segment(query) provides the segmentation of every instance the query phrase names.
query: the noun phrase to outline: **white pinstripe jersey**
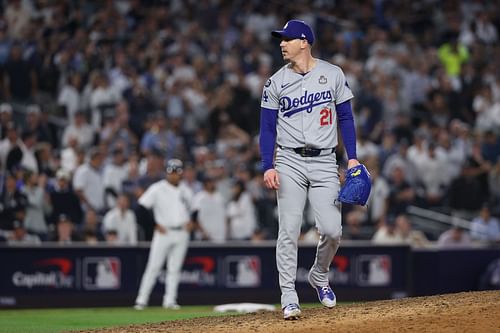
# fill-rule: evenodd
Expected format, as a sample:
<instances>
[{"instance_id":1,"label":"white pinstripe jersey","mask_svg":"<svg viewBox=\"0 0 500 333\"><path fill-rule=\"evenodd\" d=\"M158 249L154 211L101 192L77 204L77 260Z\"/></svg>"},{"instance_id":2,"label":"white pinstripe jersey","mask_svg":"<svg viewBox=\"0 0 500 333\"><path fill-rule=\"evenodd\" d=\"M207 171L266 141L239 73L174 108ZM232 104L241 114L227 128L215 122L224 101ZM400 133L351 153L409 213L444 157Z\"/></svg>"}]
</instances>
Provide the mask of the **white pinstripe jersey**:
<instances>
[{"instance_id":1,"label":"white pinstripe jersey","mask_svg":"<svg viewBox=\"0 0 500 333\"><path fill-rule=\"evenodd\" d=\"M289 64L285 65L273 75L266 83L263 89L261 107L269 109L278 110L277 129L277 144L282 146L291 148L307 146L318 148L329 148L336 147L338 142L337 131L337 118L335 105L351 99L353 95L347 83L343 72L340 67L316 58L316 65L312 70L304 75L297 73L291 69Z\"/></svg>"}]
</instances>

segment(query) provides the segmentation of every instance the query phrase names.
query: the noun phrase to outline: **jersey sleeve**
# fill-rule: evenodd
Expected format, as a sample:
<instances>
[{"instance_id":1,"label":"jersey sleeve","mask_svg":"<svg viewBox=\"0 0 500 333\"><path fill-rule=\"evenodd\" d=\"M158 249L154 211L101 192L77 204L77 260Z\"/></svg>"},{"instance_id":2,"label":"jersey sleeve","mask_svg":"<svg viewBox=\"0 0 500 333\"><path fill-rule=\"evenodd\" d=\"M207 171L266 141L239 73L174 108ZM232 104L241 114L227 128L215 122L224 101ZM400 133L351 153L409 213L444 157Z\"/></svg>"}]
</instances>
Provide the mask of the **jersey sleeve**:
<instances>
[{"instance_id":1,"label":"jersey sleeve","mask_svg":"<svg viewBox=\"0 0 500 333\"><path fill-rule=\"evenodd\" d=\"M277 110L279 109L279 102L278 95L276 87L276 83L274 79L270 78L266 83L263 88L262 96L261 101L261 107L264 108L268 109Z\"/></svg>"},{"instance_id":2,"label":"jersey sleeve","mask_svg":"<svg viewBox=\"0 0 500 333\"><path fill-rule=\"evenodd\" d=\"M82 190L85 186L86 181L86 177L84 169L80 168L78 168L75 173L75 174L73 178L73 188L76 190Z\"/></svg>"},{"instance_id":3,"label":"jersey sleeve","mask_svg":"<svg viewBox=\"0 0 500 333\"><path fill-rule=\"evenodd\" d=\"M138 201L140 205L150 209L152 208L155 202L156 198L156 186L153 184L142 194Z\"/></svg>"},{"instance_id":4,"label":"jersey sleeve","mask_svg":"<svg viewBox=\"0 0 500 333\"><path fill-rule=\"evenodd\" d=\"M344 102L353 98L354 96L348 84L344 74L342 70L341 69L337 67L337 70L335 74L334 87L334 94L335 104L340 104Z\"/></svg>"}]
</instances>

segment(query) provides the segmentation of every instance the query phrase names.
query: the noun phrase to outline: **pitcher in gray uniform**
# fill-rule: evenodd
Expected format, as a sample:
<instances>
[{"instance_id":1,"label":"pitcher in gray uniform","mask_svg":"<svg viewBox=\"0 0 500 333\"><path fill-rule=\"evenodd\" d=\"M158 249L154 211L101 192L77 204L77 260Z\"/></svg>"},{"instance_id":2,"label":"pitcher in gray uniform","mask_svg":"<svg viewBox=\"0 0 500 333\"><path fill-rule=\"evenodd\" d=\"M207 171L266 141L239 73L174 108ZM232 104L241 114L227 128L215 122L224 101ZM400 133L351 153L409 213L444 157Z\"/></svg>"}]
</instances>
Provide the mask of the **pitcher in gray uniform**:
<instances>
[{"instance_id":1,"label":"pitcher in gray uniform","mask_svg":"<svg viewBox=\"0 0 500 333\"><path fill-rule=\"evenodd\" d=\"M360 164L356 156L356 137L353 117L350 102L353 96L343 73L339 67L311 56L311 48L315 38L311 29L304 21L291 20L280 30L273 31L272 36L279 38L282 55L287 64L280 69L268 80L263 89L261 105L260 145L264 175L264 182L267 188L277 190L279 217L279 232L277 241L276 256L281 292L281 302L285 319L297 319L301 314L298 296L295 289L298 243L305 204L308 198L314 214L315 223L320 235L315 262L309 272L309 281L312 287L316 289L320 302L328 308L336 306L336 297L329 285L328 274L330 265L339 246L342 231L341 222L341 207L337 200L340 187L338 168L335 151L338 142L337 123L341 132L348 157L348 169Z\"/></svg>"}]
</instances>

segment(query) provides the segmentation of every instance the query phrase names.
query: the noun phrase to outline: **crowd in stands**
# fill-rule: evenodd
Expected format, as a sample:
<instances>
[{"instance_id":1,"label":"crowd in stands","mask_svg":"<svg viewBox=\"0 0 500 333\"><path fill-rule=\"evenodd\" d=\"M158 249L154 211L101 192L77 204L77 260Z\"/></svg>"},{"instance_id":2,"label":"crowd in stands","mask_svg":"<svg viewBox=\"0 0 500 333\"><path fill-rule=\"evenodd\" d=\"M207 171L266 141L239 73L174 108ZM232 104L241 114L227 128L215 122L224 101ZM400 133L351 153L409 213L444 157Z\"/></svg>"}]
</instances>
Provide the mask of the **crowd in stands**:
<instances>
[{"instance_id":1,"label":"crowd in stands","mask_svg":"<svg viewBox=\"0 0 500 333\"><path fill-rule=\"evenodd\" d=\"M291 18L305 19L317 32L312 54L341 66L354 93L353 106L357 129L357 155L372 173L373 186L368 208L344 207L344 238L371 240L378 243L405 242L424 247L429 237L413 228L406 209L412 205L457 216L473 223L465 228L455 226L438 240L445 244L468 240L499 241L500 185L500 5L497 1L475 0L455 1L449 0L295 1L201 0L142 1L136 0L81 1L3 0L0 9L0 237L9 242L37 243L41 241L133 244L151 237L153 225L151 214L136 202L149 185L165 176L164 161L174 157L185 161L184 180L197 194L194 202L203 228L193 234L193 239L214 241L275 239L277 232L276 194L263 188L258 147L260 101L263 83L283 64L278 43L269 33ZM311 216L304 217L303 240L316 237ZM345 153L337 149L338 162L345 168Z\"/></svg>"}]
</instances>

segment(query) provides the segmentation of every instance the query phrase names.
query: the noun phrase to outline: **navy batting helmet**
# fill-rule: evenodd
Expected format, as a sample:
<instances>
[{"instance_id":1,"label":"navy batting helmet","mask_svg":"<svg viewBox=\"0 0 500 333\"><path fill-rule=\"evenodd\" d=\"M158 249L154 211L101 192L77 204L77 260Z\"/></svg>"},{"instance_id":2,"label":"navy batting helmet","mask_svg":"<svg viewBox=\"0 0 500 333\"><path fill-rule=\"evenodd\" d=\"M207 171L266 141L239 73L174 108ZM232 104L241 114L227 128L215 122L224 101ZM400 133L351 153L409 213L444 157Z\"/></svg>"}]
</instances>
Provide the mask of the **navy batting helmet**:
<instances>
[{"instance_id":1,"label":"navy batting helmet","mask_svg":"<svg viewBox=\"0 0 500 333\"><path fill-rule=\"evenodd\" d=\"M361 164L348 170L344 186L341 189L339 195L338 200L345 203L360 205L365 205L369 197L371 189L371 182L370 175L368 171L364 165Z\"/></svg>"},{"instance_id":2,"label":"navy batting helmet","mask_svg":"<svg viewBox=\"0 0 500 333\"><path fill-rule=\"evenodd\" d=\"M177 159L171 159L167 161L166 170L167 173L171 173L175 172L178 173L182 173L183 171L183 164L181 160Z\"/></svg>"}]
</instances>

